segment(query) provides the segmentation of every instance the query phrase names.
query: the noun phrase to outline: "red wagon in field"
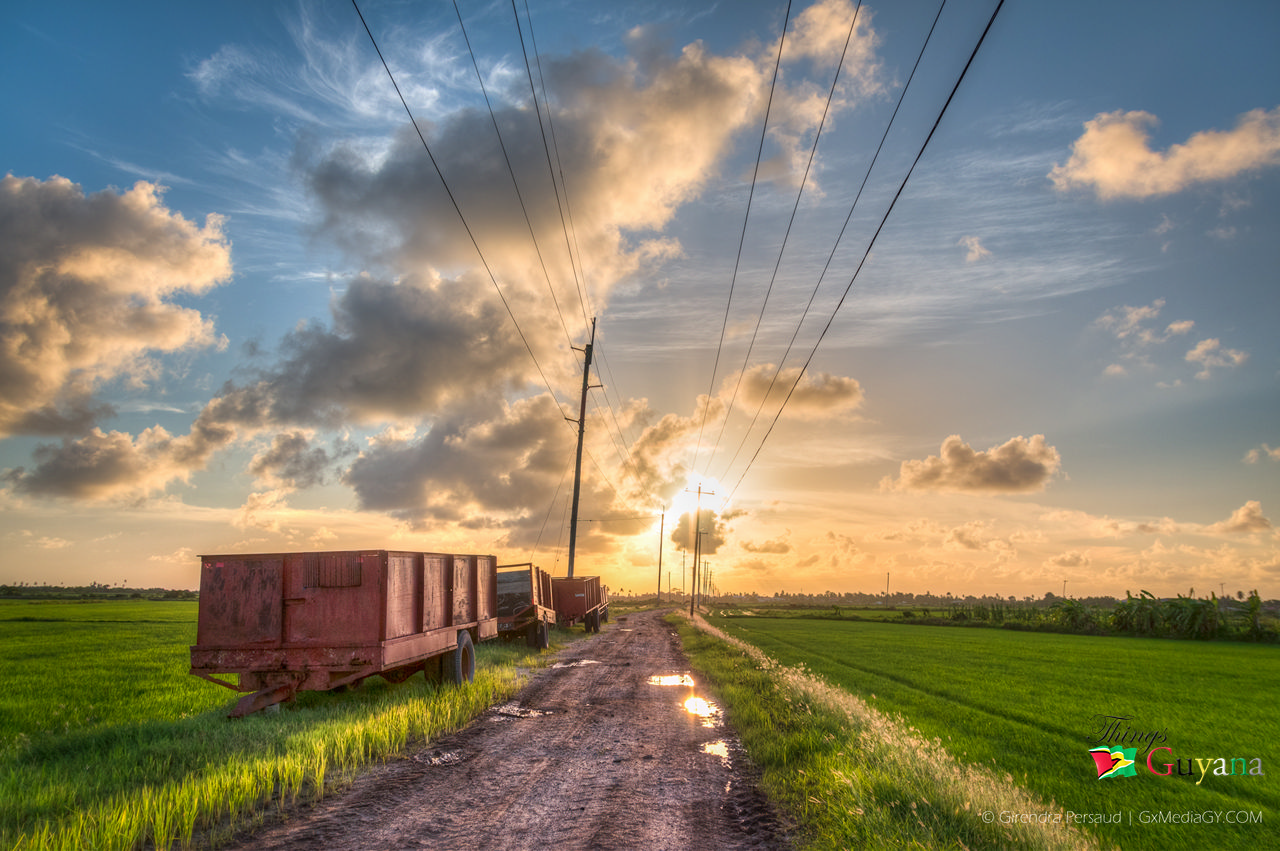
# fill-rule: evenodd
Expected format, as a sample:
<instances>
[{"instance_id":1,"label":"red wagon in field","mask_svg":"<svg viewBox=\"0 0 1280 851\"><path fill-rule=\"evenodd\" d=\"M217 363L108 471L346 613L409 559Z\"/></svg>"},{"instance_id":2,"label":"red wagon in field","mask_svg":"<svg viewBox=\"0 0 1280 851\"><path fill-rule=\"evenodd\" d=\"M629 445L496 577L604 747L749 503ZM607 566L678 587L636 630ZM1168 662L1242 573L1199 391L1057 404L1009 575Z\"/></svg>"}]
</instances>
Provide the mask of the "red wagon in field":
<instances>
[{"instance_id":1,"label":"red wagon in field","mask_svg":"<svg viewBox=\"0 0 1280 851\"><path fill-rule=\"evenodd\" d=\"M553 603L552 579L549 573L530 563L511 565L499 565L497 573L498 603L498 634L506 640L524 636L528 646L541 650L549 647L549 628L557 621Z\"/></svg>"},{"instance_id":2,"label":"red wagon in field","mask_svg":"<svg viewBox=\"0 0 1280 851\"><path fill-rule=\"evenodd\" d=\"M608 588L600 582L600 576L585 576L583 577L556 577L552 579L555 608L559 623L567 628L572 627L576 623L582 623L587 632L599 632L601 623L608 622Z\"/></svg>"},{"instance_id":3,"label":"red wagon in field","mask_svg":"<svg viewBox=\"0 0 1280 851\"><path fill-rule=\"evenodd\" d=\"M197 642L191 649L191 673L239 692L249 692L234 707L230 717L239 717L292 698L299 691L322 691L353 684L375 674L397 683L419 671L460 682L474 678L474 643L497 636L496 559L491 555L459 555L381 550L202 556ZM234 684L217 676L238 674Z\"/></svg>"}]
</instances>

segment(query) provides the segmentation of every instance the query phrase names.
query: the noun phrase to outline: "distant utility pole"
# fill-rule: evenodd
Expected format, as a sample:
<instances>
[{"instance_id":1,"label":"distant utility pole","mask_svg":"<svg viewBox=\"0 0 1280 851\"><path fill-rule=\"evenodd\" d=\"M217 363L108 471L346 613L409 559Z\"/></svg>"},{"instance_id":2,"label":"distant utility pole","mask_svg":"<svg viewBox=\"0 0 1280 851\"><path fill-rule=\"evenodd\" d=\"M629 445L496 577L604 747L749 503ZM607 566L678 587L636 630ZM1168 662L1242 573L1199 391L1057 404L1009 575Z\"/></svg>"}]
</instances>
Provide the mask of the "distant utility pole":
<instances>
[{"instance_id":1,"label":"distant utility pole","mask_svg":"<svg viewBox=\"0 0 1280 851\"><path fill-rule=\"evenodd\" d=\"M661 606L661 580L662 566L663 544L665 517L665 506L660 517L659 559L658 564L658 570L657 603Z\"/></svg>"},{"instance_id":2,"label":"distant utility pole","mask_svg":"<svg viewBox=\"0 0 1280 851\"><path fill-rule=\"evenodd\" d=\"M715 492L703 491L700 483L697 492L697 499L695 515L695 547L692 582L693 594L690 600L690 618L694 616L698 591L698 570L700 554L700 539L701 535L700 522L700 499L703 494L714 495Z\"/></svg>"},{"instance_id":3,"label":"distant utility pole","mask_svg":"<svg viewBox=\"0 0 1280 851\"><path fill-rule=\"evenodd\" d=\"M574 486L573 490L567 573L568 577L574 577L575 558L583 447L585 420L585 410L588 390L590 389L589 376L595 334L596 320L592 319L591 341L584 347L584 365L579 417L577 421L578 429ZM574 421L566 417L569 422Z\"/></svg>"}]
</instances>

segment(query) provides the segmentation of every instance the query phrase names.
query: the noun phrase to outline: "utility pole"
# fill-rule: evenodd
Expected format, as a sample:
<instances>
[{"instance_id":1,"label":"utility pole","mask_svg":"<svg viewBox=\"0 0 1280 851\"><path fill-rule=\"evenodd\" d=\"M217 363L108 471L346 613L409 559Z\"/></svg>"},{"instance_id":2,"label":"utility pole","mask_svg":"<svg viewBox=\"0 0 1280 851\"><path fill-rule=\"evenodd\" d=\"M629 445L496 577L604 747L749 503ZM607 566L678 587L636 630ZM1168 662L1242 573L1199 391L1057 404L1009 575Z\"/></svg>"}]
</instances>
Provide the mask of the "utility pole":
<instances>
[{"instance_id":1,"label":"utility pole","mask_svg":"<svg viewBox=\"0 0 1280 851\"><path fill-rule=\"evenodd\" d=\"M578 429L574 486L572 501L567 574L569 578L574 576L575 557L581 476L583 446L585 422L585 410L588 390L590 389L589 377L596 323L596 319L592 319L591 341L584 347L584 367L579 417L577 421Z\"/></svg>"},{"instance_id":2,"label":"utility pole","mask_svg":"<svg viewBox=\"0 0 1280 851\"><path fill-rule=\"evenodd\" d=\"M662 566L663 544L665 517L665 507L660 517L660 529L659 550L658 571L657 600L659 607L661 604L661 580Z\"/></svg>"},{"instance_id":3,"label":"utility pole","mask_svg":"<svg viewBox=\"0 0 1280 851\"><path fill-rule=\"evenodd\" d=\"M695 543L693 564L691 569L690 580L690 585L692 592L690 599L690 619L694 616L699 589L698 585L699 579L699 559L701 530L695 525Z\"/></svg>"},{"instance_id":4,"label":"utility pole","mask_svg":"<svg viewBox=\"0 0 1280 851\"><path fill-rule=\"evenodd\" d=\"M700 545L701 530L700 525L700 500L703 493L714 496L714 492L704 492L700 483L697 492L697 499L695 515L695 547L692 580L693 595L690 600L690 619L694 616L698 591L699 559L701 554Z\"/></svg>"}]
</instances>

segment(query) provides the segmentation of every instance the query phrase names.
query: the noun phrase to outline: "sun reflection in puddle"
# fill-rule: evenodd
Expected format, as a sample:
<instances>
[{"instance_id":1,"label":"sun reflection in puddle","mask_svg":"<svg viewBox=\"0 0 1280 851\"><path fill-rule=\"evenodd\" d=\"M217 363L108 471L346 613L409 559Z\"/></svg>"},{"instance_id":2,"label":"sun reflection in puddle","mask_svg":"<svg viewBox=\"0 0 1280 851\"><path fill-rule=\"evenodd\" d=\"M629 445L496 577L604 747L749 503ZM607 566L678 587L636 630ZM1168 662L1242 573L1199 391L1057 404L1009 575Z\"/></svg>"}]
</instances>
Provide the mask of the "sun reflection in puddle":
<instances>
[{"instance_id":1,"label":"sun reflection in puddle","mask_svg":"<svg viewBox=\"0 0 1280 851\"><path fill-rule=\"evenodd\" d=\"M702 752L719 757L723 766L727 768L731 767L731 763L727 741L723 740L717 740L719 741L709 742L702 745Z\"/></svg>"},{"instance_id":2,"label":"sun reflection in puddle","mask_svg":"<svg viewBox=\"0 0 1280 851\"><path fill-rule=\"evenodd\" d=\"M683 705L685 711L700 718L704 727L716 727L720 713L720 709L717 705L702 698L694 696L687 699Z\"/></svg>"},{"instance_id":3,"label":"sun reflection in puddle","mask_svg":"<svg viewBox=\"0 0 1280 851\"><path fill-rule=\"evenodd\" d=\"M711 728L718 725L721 713L720 707L714 703L697 696L689 696L682 704L684 711L701 719L703 726ZM676 674L653 675L648 678L648 684L659 686L673 686L684 687L692 689L696 687L696 683L690 674L686 673Z\"/></svg>"}]
</instances>

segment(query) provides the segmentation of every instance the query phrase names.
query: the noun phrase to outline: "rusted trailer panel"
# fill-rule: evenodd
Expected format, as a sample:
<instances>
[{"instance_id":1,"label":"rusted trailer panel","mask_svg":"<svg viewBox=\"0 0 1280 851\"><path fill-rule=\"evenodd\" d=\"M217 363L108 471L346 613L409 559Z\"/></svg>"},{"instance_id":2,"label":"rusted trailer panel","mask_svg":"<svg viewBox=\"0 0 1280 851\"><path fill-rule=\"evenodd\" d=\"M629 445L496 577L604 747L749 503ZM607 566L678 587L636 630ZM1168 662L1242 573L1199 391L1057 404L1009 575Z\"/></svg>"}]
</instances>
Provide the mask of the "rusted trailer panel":
<instances>
[{"instance_id":1,"label":"rusted trailer panel","mask_svg":"<svg viewBox=\"0 0 1280 851\"><path fill-rule=\"evenodd\" d=\"M549 573L530 563L510 565L500 565L497 570L498 603L497 608L499 635L505 639L524 637L530 647L546 649L550 643L549 628L556 620L551 577Z\"/></svg>"},{"instance_id":2,"label":"rusted trailer panel","mask_svg":"<svg viewBox=\"0 0 1280 851\"><path fill-rule=\"evenodd\" d=\"M441 674L461 682L474 675L474 643L497 636L496 559L491 555L465 555L375 550L201 556L201 584L196 643L191 649L191 674L247 694L231 713L234 718L291 698L300 690L328 690L378 674L397 683L435 662ZM231 673L239 676L236 685L217 677Z\"/></svg>"},{"instance_id":3,"label":"rusted trailer panel","mask_svg":"<svg viewBox=\"0 0 1280 851\"><path fill-rule=\"evenodd\" d=\"M559 623L567 628L577 623L582 623L587 632L598 632L602 622L608 618L604 602L607 598L607 588L602 585L598 576L585 576L583 577L556 577L552 580L555 609Z\"/></svg>"}]
</instances>

